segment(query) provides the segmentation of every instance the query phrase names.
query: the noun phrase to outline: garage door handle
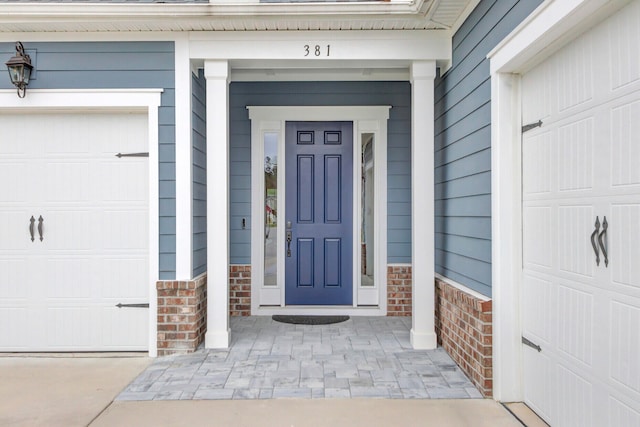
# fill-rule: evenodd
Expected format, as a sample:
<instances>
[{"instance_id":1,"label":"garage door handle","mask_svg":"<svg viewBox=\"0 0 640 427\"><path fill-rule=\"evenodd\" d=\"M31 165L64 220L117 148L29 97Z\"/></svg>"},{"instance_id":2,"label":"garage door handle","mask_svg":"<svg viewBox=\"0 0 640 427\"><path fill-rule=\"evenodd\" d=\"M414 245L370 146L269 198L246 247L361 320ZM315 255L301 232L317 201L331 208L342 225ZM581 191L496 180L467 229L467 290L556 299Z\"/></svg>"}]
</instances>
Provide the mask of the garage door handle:
<instances>
[{"instance_id":1,"label":"garage door handle","mask_svg":"<svg viewBox=\"0 0 640 427\"><path fill-rule=\"evenodd\" d=\"M597 217L596 216L595 229L591 235L591 243L596 256L596 263L598 267L599 265L600 260L598 247L595 239L598 237L600 226L599 218Z\"/></svg>"},{"instance_id":2,"label":"garage door handle","mask_svg":"<svg viewBox=\"0 0 640 427\"><path fill-rule=\"evenodd\" d=\"M43 241L43 221L44 221L42 216L40 216L38 220L38 231L40 239L40 241Z\"/></svg>"},{"instance_id":3,"label":"garage door handle","mask_svg":"<svg viewBox=\"0 0 640 427\"><path fill-rule=\"evenodd\" d=\"M35 218L32 216L30 219L29 231L30 233L32 243L35 240L34 231Z\"/></svg>"},{"instance_id":4,"label":"garage door handle","mask_svg":"<svg viewBox=\"0 0 640 427\"><path fill-rule=\"evenodd\" d=\"M605 266L608 267L608 256L606 246L606 234L608 226L606 215L603 219L602 227L602 231L599 235L598 237L598 241L604 257Z\"/></svg>"}]
</instances>

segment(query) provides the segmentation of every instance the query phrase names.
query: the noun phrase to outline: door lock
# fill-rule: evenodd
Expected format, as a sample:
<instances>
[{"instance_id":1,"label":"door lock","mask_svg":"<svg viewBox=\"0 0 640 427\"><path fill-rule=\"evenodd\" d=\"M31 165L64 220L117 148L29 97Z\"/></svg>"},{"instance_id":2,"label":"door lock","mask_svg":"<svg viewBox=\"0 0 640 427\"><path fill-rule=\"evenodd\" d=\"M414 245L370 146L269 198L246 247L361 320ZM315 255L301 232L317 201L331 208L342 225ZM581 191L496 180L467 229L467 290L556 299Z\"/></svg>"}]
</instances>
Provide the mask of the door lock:
<instances>
[{"instance_id":1,"label":"door lock","mask_svg":"<svg viewBox=\"0 0 640 427\"><path fill-rule=\"evenodd\" d=\"M291 231L287 231L286 233L287 251L287 257L291 257L291 249L292 233Z\"/></svg>"}]
</instances>

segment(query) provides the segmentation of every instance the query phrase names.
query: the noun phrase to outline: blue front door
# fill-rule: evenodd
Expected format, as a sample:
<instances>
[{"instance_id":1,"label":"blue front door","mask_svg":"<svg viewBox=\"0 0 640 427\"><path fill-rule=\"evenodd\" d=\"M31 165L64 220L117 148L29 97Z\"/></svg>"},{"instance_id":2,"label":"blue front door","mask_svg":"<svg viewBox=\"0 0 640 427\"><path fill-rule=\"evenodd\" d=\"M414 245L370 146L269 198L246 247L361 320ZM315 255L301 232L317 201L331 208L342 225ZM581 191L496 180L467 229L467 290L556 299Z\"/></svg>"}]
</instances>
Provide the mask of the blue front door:
<instances>
[{"instance_id":1,"label":"blue front door","mask_svg":"<svg viewBox=\"0 0 640 427\"><path fill-rule=\"evenodd\" d=\"M287 305L352 305L352 259L353 255L352 200L353 127L352 122L286 122L286 201L285 224L286 241L285 276L285 301Z\"/></svg>"}]
</instances>

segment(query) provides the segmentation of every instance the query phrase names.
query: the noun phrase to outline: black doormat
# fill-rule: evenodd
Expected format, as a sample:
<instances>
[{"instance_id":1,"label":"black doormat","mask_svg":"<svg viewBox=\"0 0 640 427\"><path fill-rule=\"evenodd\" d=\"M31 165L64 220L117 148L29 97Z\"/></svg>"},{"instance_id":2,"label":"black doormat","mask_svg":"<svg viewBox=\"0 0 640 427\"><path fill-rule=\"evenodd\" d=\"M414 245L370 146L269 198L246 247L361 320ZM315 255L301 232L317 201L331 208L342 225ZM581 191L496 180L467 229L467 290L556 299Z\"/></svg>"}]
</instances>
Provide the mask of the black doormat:
<instances>
[{"instance_id":1,"label":"black doormat","mask_svg":"<svg viewBox=\"0 0 640 427\"><path fill-rule=\"evenodd\" d=\"M313 325L324 325L338 323L343 322L349 320L350 316L340 315L329 316L307 315L273 315L272 318L275 321L292 324Z\"/></svg>"}]
</instances>

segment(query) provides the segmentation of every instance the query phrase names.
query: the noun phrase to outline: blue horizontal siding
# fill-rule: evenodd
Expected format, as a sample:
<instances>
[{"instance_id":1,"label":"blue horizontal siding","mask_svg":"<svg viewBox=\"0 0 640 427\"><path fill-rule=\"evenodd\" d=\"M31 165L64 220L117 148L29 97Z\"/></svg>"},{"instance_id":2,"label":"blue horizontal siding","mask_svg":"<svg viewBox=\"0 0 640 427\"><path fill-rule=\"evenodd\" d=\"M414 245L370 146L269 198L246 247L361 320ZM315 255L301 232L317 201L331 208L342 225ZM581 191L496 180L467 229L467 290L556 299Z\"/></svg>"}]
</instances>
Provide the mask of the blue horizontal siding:
<instances>
[{"instance_id":1,"label":"blue horizontal siding","mask_svg":"<svg viewBox=\"0 0 640 427\"><path fill-rule=\"evenodd\" d=\"M436 271L444 276L463 284L487 296L491 295L491 86L487 54L540 4L542 0L482 0L454 35L452 66L445 75L436 79L435 94L435 149Z\"/></svg>"},{"instance_id":2,"label":"blue horizontal siding","mask_svg":"<svg viewBox=\"0 0 640 427\"><path fill-rule=\"evenodd\" d=\"M205 272L207 267L206 201L206 83L202 69L197 76L192 73L192 195L192 275L195 277Z\"/></svg>"},{"instance_id":3,"label":"blue horizontal siding","mask_svg":"<svg viewBox=\"0 0 640 427\"><path fill-rule=\"evenodd\" d=\"M35 59L36 73L27 90L32 89L98 89L159 88L163 89L159 111L159 161L160 179L159 184L160 264L159 279L175 279L175 192L175 119L174 42L25 42L25 48ZM0 43L0 62L5 63L15 52L14 43ZM8 78L0 80L0 88L7 89L12 88Z\"/></svg>"},{"instance_id":4,"label":"blue horizontal siding","mask_svg":"<svg viewBox=\"0 0 640 427\"><path fill-rule=\"evenodd\" d=\"M388 263L411 263L411 193L410 189L411 165L411 90L409 82L252 82L235 82L230 84L230 141L231 241L231 264L250 264L250 230L241 228L242 217L250 223L251 128L246 105L271 105L329 106L336 105L392 105L388 127L388 180L389 184L388 207Z\"/></svg>"}]
</instances>

